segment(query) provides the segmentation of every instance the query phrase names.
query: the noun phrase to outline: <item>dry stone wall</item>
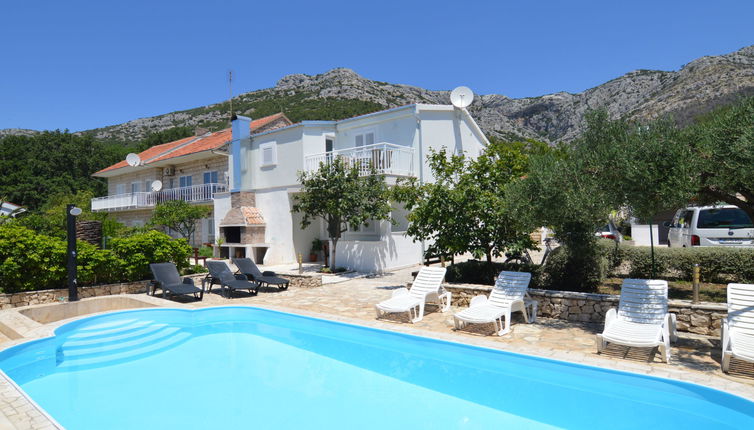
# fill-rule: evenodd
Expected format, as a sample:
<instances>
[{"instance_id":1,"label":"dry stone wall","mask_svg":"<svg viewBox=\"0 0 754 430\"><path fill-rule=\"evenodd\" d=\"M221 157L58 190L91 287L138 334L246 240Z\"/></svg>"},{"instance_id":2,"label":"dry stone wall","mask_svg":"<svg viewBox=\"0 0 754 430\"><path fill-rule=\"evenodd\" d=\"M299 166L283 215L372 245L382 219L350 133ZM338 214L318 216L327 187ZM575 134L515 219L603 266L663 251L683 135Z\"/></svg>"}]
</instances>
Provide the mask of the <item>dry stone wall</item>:
<instances>
[{"instance_id":1,"label":"dry stone wall","mask_svg":"<svg viewBox=\"0 0 754 430\"><path fill-rule=\"evenodd\" d=\"M620 296L614 295L596 294L573 292L530 289L528 294L538 302L538 316L560 319L576 322L603 323L607 312L610 308L617 308ZM676 314L678 331L719 337L722 321L727 315L727 308L725 304L713 303L704 303L694 304L686 300L669 300L669 312ZM452 304L456 306L468 306L471 299L477 295L488 295L491 290L491 286L471 284L443 284L444 288L452 293Z\"/></svg>"},{"instance_id":2,"label":"dry stone wall","mask_svg":"<svg viewBox=\"0 0 754 430\"><path fill-rule=\"evenodd\" d=\"M68 294L67 289L53 289L49 290L32 291L9 294L0 294L0 309L6 309L31 305L53 303L67 300ZM93 286L79 287L78 292L79 298L85 298L109 295L124 294L130 294L145 293L149 281L140 281L136 282L112 284Z\"/></svg>"}]
</instances>

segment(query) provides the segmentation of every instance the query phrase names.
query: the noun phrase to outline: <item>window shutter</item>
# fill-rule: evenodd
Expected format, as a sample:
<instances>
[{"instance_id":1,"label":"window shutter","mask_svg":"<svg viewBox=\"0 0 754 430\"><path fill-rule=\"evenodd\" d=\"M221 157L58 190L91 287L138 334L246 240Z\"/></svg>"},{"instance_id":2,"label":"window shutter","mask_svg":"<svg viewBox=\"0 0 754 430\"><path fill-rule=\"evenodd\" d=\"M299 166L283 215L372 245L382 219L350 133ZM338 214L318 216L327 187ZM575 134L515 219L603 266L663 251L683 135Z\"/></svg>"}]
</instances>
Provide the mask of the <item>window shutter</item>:
<instances>
[{"instance_id":1,"label":"window shutter","mask_svg":"<svg viewBox=\"0 0 754 430\"><path fill-rule=\"evenodd\" d=\"M373 145L375 142L374 133L368 133L366 134L365 135L365 144L368 145Z\"/></svg>"},{"instance_id":2,"label":"window shutter","mask_svg":"<svg viewBox=\"0 0 754 430\"><path fill-rule=\"evenodd\" d=\"M359 147L364 145L364 135L357 135L355 138L355 146Z\"/></svg>"}]
</instances>

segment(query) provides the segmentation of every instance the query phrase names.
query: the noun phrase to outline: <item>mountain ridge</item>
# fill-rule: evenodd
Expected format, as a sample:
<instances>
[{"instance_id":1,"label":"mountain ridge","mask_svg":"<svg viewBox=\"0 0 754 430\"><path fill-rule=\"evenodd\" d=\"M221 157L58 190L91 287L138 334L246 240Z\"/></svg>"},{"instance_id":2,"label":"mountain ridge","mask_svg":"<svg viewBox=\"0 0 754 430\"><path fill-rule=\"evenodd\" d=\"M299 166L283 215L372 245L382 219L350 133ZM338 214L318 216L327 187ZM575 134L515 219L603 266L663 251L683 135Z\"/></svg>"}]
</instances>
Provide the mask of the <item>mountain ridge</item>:
<instances>
[{"instance_id":1,"label":"mountain ridge","mask_svg":"<svg viewBox=\"0 0 754 430\"><path fill-rule=\"evenodd\" d=\"M535 97L513 98L498 94L478 95L469 110L486 134L507 139L536 139L550 143L573 141L583 130L583 116L589 109L606 109L612 118L622 117L633 120L647 120L669 115L682 124L687 124L695 117L721 105L729 103L740 97L754 95L754 44L724 55L699 57L673 71L637 69L579 93L559 92ZM449 103L449 91L425 89L415 86L370 80L347 68L337 68L318 75L292 74L284 76L271 88L255 90L234 97L233 102L236 112L258 117L281 111L295 121L310 119L338 119L412 103ZM140 140L150 134L178 126L217 129L227 127L228 105L227 101L196 108L132 120L124 123L80 132L100 139L127 143ZM29 130L0 129L0 135L35 133Z\"/></svg>"}]
</instances>

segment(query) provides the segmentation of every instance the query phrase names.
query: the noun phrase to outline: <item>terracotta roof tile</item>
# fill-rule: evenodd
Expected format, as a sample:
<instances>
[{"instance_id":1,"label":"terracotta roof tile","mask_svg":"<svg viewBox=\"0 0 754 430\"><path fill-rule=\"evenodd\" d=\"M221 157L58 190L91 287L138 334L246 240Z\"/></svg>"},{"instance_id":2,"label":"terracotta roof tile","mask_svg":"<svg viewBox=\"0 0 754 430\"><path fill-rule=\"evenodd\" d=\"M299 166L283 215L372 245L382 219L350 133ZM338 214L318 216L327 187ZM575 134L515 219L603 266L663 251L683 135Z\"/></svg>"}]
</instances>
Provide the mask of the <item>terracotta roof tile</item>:
<instances>
[{"instance_id":1,"label":"terracotta roof tile","mask_svg":"<svg viewBox=\"0 0 754 430\"><path fill-rule=\"evenodd\" d=\"M176 141L154 146L138 154L142 161L146 164L186 155L220 148L232 138L231 127L205 136L193 136L181 139ZM288 124L292 122L282 113L279 113L251 121L250 130L252 132L265 126L278 119L285 119ZM121 168L126 167L128 163L124 160L97 172L94 174L110 171Z\"/></svg>"}]
</instances>

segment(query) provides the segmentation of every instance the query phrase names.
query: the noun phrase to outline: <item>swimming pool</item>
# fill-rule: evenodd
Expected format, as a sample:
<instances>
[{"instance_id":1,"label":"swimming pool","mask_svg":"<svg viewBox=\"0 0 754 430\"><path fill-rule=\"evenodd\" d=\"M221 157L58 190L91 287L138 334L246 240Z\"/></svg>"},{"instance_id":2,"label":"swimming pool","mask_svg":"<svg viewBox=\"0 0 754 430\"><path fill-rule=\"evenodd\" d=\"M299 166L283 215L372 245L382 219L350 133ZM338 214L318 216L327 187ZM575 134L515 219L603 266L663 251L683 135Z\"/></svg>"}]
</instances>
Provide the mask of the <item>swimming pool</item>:
<instances>
[{"instance_id":1,"label":"swimming pool","mask_svg":"<svg viewBox=\"0 0 754 430\"><path fill-rule=\"evenodd\" d=\"M126 311L82 319L57 328L55 337L30 342L0 352L0 368L53 417L69 430L104 429L295 428L362 429L383 428L449 429L649 428L752 428L754 424L754 402L698 385L561 362L250 307L222 307L197 310L157 309Z\"/></svg>"}]
</instances>

